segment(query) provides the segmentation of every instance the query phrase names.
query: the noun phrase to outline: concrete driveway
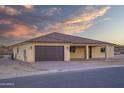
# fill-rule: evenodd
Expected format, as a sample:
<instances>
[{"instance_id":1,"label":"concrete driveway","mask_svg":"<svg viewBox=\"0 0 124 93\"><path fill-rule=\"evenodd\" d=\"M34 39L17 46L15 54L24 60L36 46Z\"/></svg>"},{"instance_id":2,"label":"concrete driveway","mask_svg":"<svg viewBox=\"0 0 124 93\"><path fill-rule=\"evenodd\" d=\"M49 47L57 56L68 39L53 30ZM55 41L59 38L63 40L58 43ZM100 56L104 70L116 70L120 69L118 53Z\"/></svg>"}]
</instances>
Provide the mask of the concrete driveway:
<instances>
[{"instance_id":1,"label":"concrete driveway","mask_svg":"<svg viewBox=\"0 0 124 93\"><path fill-rule=\"evenodd\" d=\"M67 62L59 61L48 61L32 63L31 64L26 62L23 62L15 60L4 60L0 61L0 79L9 78L24 76L33 75L46 74L51 73L62 72L69 71L82 70L93 69L100 68L117 67L124 66L124 55L119 55L121 56L116 56L115 58L111 59L106 59L108 60L103 59L95 60L97 59L85 61L71 61Z\"/></svg>"},{"instance_id":2,"label":"concrete driveway","mask_svg":"<svg viewBox=\"0 0 124 93\"><path fill-rule=\"evenodd\" d=\"M109 59L93 59L89 60L77 61L65 61L67 62L61 61L46 61L36 62L33 64L31 65L35 67L36 67L40 69L40 68L47 69L53 69L51 70L56 69L62 70L65 69L69 69L80 68L84 68L89 67L87 68L96 66L99 67L97 66L102 66L117 65L123 65L124 63L124 55L118 55L113 58Z\"/></svg>"}]
</instances>

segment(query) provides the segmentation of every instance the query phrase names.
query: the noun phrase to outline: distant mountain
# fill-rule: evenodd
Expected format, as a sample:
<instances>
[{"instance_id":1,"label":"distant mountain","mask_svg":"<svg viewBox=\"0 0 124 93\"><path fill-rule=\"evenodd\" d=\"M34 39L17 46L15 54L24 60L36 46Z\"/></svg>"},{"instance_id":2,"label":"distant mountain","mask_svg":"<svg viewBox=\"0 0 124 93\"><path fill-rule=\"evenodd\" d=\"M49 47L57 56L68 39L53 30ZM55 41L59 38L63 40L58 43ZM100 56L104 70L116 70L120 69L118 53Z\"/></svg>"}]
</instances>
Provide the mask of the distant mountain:
<instances>
[{"instance_id":1,"label":"distant mountain","mask_svg":"<svg viewBox=\"0 0 124 93\"><path fill-rule=\"evenodd\" d=\"M12 54L12 49L9 47L4 45L0 45L0 54Z\"/></svg>"},{"instance_id":2,"label":"distant mountain","mask_svg":"<svg viewBox=\"0 0 124 93\"><path fill-rule=\"evenodd\" d=\"M116 45L114 50L115 52L115 54L124 54L124 45Z\"/></svg>"}]
</instances>

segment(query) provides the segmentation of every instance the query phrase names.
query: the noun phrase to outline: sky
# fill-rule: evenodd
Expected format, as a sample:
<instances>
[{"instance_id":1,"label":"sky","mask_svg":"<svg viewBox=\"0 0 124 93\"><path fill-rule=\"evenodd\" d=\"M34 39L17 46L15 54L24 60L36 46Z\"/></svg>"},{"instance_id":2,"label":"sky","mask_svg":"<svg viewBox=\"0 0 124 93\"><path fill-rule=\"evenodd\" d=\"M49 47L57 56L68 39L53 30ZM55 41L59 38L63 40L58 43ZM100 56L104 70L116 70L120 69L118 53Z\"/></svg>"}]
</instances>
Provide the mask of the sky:
<instances>
[{"instance_id":1,"label":"sky","mask_svg":"<svg viewBox=\"0 0 124 93\"><path fill-rule=\"evenodd\" d=\"M44 35L49 33L56 32L74 35L74 36L78 36L97 40L105 41L117 44L124 44L124 6L105 6L101 5L93 6L85 6L87 5L75 6L77 5L72 6L68 5L69 6L62 5L58 6L52 5L42 5L38 6L28 5L22 5L18 6L14 5L12 6L8 6L0 5L0 44L9 45L24 41L33 38Z\"/></svg>"}]
</instances>

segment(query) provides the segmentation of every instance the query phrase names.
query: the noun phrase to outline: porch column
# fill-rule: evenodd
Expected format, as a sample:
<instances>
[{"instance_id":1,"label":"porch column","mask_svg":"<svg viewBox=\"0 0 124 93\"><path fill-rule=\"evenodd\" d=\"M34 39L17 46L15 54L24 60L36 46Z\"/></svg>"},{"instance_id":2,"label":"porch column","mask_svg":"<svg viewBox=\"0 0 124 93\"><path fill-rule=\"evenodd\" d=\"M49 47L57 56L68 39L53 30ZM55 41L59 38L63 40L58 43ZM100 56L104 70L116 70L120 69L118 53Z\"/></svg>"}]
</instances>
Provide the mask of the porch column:
<instances>
[{"instance_id":1,"label":"porch column","mask_svg":"<svg viewBox=\"0 0 124 93\"><path fill-rule=\"evenodd\" d=\"M105 48L105 57L107 60L108 56L108 45L106 45Z\"/></svg>"},{"instance_id":2,"label":"porch column","mask_svg":"<svg viewBox=\"0 0 124 93\"><path fill-rule=\"evenodd\" d=\"M89 47L90 46L86 45L86 58L88 61L89 57Z\"/></svg>"},{"instance_id":3,"label":"porch column","mask_svg":"<svg viewBox=\"0 0 124 93\"><path fill-rule=\"evenodd\" d=\"M70 61L70 46L69 45L65 45L64 48L64 61Z\"/></svg>"}]
</instances>

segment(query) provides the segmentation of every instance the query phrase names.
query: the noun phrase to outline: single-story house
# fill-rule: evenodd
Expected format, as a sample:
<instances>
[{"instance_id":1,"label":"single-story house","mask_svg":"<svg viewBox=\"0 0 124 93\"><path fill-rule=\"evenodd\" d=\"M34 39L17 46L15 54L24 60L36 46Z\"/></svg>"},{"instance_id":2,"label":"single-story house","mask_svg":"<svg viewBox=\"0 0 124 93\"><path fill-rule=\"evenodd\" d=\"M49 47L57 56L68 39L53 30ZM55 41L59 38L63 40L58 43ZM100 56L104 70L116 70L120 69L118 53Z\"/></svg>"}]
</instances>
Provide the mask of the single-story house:
<instances>
[{"instance_id":1,"label":"single-story house","mask_svg":"<svg viewBox=\"0 0 124 93\"><path fill-rule=\"evenodd\" d=\"M79 37L65 34L55 32L42 36L32 39L16 44L12 46L13 48L13 54L15 59L29 62L46 61L63 61L78 60L82 60L86 59L86 60L90 59L103 58L110 58L114 57L114 44L106 42L95 40Z\"/></svg>"}]
</instances>

